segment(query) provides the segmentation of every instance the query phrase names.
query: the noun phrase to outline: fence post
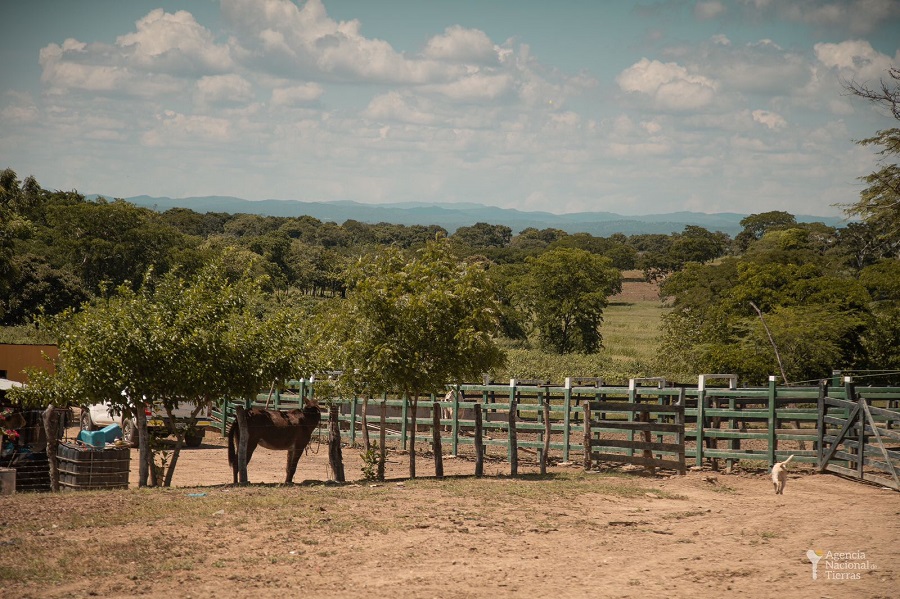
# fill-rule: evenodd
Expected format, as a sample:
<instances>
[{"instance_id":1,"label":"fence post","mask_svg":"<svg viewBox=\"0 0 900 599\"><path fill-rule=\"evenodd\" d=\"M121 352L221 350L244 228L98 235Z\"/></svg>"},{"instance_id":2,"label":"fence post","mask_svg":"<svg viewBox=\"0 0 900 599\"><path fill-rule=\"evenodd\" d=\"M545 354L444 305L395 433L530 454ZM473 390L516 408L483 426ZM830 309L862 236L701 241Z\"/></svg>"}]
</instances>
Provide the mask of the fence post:
<instances>
[{"instance_id":1,"label":"fence post","mask_svg":"<svg viewBox=\"0 0 900 599\"><path fill-rule=\"evenodd\" d=\"M517 476L518 463L516 419L517 409L517 396L516 389L517 381L514 379L510 379L510 391L508 421L508 460L510 464L510 476Z\"/></svg>"},{"instance_id":2,"label":"fence post","mask_svg":"<svg viewBox=\"0 0 900 599\"><path fill-rule=\"evenodd\" d=\"M356 429L357 408L358 402L357 395L354 393L351 398L350 411L349 442L351 447L355 447Z\"/></svg>"},{"instance_id":3,"label":"fence post","mask_svg":"<svg viewBox=\"0 0 900 599\"><path fill-rule=\"evenodd\" d=\"M860 479L863 479L865 458L865 442L866 438L865 431L865 413L863 407L864 399L856 393L854 383L853 385L852 380L848 375L845 380L846 397L848 401L856 401L859 407L857 411L857 420L858 432L857 441L858 445L857 454L857 474Z\"/></svg>"},{"instance_id":4,"label":"fence post","mask_svg":"<svg viewBox=\"0 0 900 599\"><path fill-rule=\"evenodd\" d=\"M571 377L566 377L563 391L564 395L563 399L564 403L563 428L563 454L562 459L564 463L569 461L570 440L571 408L571 392L572 384Z\"/></svg>"},{"instance_id":5,"label":"fence post","mask_svg":"<svg viewBox=\"0 0 900 599\"><path fill-rule=\"evenodd\" d=\"M675 423L679 426L679 430L675 436L675 441L680 447L678 455L679 465L679 475L686 475L685 436L684 430L685 424L685 403L686 393L683 386L679 390L677 405L681 407L675 416Z\"/></svg>"},{"instance_id":6,"label":"fence post","mask_svg":"<svg viewBox=\"0 0 900 599\"><path fill-rule=\"evenodd\" d=\"M378 464L377 475L378 480L383 482L385 478L386 446L386 394L383 394L380 406L379 460Z\"/></svg>"},{"instance_id":7,"label":"fence post","mask_svg":"<svg viewBox=\"0 0 900 599\"><path fill-rule=\"evenodd\" d=\"M405 393L402 394L401 417L401 427L400 431L401 443L401 450L407 450L407 429L408 407L409 399Z\"/></svg>"},{"instance_id":8,"label":"fence post","mask_svg":"<svg viewBox=\"0 0 900 599\"><path fill-rule=\"evenodd\" d=\"M776 463L775 453L777 440L776 438L777 418L776 410L777 406L777 394L776 377L770 374L768 385L768 418L767 451L770 468Z\"/></svg>"},{"instance_id":9,"label":"fence post","mask_svg":"<svg viewBox=\"0 0 900 599\"><path fill-rule=\"evenodd\" d=\"M543 407L544 421L544 434L543 451L540 464L540 473L545 475L549 456L552 428L550 417L550 400L549 387L544 395Z\"/></svg>"},{"instance_id":10,"label":"fence post","mask_svg":"<svg viewBox=\"0 0 900 599\"><path fill-rule=\"evenodd\" d=\"M482 433L482 403L476 403L474 407L475 431L474 445L475 453L475 476L480 478L483 474L483 467L484 455Z\"/></svg>"},{"instance_id":11,"label":"fence post","mask_svg":"<svg viewBox=\"0 0 900 599\"><path fill-rule=\"evenodd\" d=\"M591 444L592 440L591 423L591 412L589 400L585 400L583 405L584 421L583 447L584 455L583 462L585 471L590 471L592 458L591 454L592 450Z\"/></svg>"},{"instance_id":12,"label":"fence post","mask_svg":"<svg viewBox=\"0 0 900 599\"><path fill-rule=\"evenodd\" d=\"M543 401L543 392L537 391L536 398L537 404L535 408L535 424L544 424L544 416L542 407ZM536 448L536 453L539 464L543 461L542 454L543 456L543 443L545 438L544 429L542 428L537 431L537 440L541 443L540 447Z\"/></svg>"},{"instance_id":13,"label":"fence post","mask_svg":"<svg viewBox=\"0 0 900 599\"><path fill-rule=\"evenodd\" d=\"M817 453L817 469L819 473L824 472L824 465L823 463L824 451L825 421L824 420L826 407L825 400L828 393L828 384L826 379L822 379L819 384L819 393L817 403L817 445L816 449Z\"/></svg>"},{"instance_id":14,"label":"fence post","mask_svg":"<svg viewBox=\"0 0 900 599\"><path fill-rule=\"evenodd\" d=\"M459 397L462 393L465 400L465 396L458 386L453 391L453 424L451 425L452 437L450 441L451 447L453 451L453 455L459 455Z\"/></svg>"},{"instance_id":15,"label":"fence post","mask_svg":"<svg viewBox=\"0 0 900 599\"><path fill-rule=\"evenodd\" d=\"M637 397L636 381L633 379L629 379L628 398L628 402L632 404L636 403ZM630 428L627 432L627 439L632 445L634 441L634 430ZM634 422L634 410L629 410L627 414L627 421L630 423ZM626 454L630 457L634 456L634 447L629 447Z\"/></svg>"},{"instance_id":16,"label":"fence post","mask_svg":"<svg viewBox=\"0 0 900 599\"><path fill-rule=\"evenodd\" d=\"M441 432L441 409L438 401L433 401L432 405L433 409L433 447L435 462L435 475L437 479L442 479L444 475L443 470Z\"/></svg>"},{"instance_id":17,"label":"fence post","mask_svg":"<svg viewBox=\"0 0 900 599\"><path fill-rule=\"evenodd\" d=\"M696 438L696 467L702 467L703 453L703 448L705 444L704 427L705 429L705 412L706 392L705 387L706 379L704 375L700 375L698 381L697 407Z\"/></svg>"}]
</instances>

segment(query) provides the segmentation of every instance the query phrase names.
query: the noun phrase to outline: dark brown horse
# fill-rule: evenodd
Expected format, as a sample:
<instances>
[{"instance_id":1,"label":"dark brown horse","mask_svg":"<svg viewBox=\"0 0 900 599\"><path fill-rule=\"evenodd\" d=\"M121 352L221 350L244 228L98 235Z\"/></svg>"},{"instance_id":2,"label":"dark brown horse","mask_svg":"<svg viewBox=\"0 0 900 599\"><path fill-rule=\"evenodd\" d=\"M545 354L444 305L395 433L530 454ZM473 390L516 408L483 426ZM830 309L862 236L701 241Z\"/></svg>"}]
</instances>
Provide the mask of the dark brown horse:
<instances>
[{"instance_id":1,"label":"dark brown horse","mask_svg":"<svg viewBox=\"0 0 900 599\"><path fill-rule=\"evenodd\" d=\"M305 408L286 411L279 411L256 408L245 411L248 437L245 468L250 461L252 455L258 444L267 449L288 451L285 484L291 484L300 458L321 418L320 410L315 400L305 400ZM240 464L237 453L241 432L239 423L241 419L236 417L229 434L228 459L233 471L233 482L237 484Z\"/></svg>"}]
</instances>

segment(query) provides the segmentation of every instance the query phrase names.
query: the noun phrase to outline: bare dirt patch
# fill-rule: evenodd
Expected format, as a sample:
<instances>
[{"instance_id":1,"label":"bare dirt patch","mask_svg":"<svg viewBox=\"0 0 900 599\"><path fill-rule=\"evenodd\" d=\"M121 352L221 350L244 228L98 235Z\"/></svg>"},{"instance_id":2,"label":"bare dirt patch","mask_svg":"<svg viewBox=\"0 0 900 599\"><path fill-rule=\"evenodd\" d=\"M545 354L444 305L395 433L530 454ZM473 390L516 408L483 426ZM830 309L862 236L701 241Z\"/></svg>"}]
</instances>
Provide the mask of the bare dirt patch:
<instances>
[{"instance_id":1,"label":"bare dirt patch","mask_svg":"<svg viewBox=\"0 0 900 599\"><path fill-rule=\"evenodd\" d=\"M362 481L359 449L344 448L345 469L351 484L328 485L327 446L314 447L300 462L297 487L280 487L286 454L258 448L249 467L250 487L232 487L223 438L209 431L203 447L182 452L172 489L77 492L0 497L4 546L0 546L0 596L65 598L94 596L259 597L290 595L333 597L675 597L698 596L791 597L893 597L900 583L900 493L793 467L784 496L775 496L765 471L722 474L696 470L686 476L585 473L576 465L553 465L545 478L534 474L537 464L520 454L522 476L512 479L496 448L486 464L486 478L473 479L474 464L466 458L445 459L446 480L428 479L434 468L421 451L417 462L420 479L408 481L408 456L392 451L385 484ZM818 580L813 580L809 549L856 556L819 564ZM115 526L91 527L91 513L116 513ZM26 580L9 572L17 563L39 573ZM85 546L101 548L90 563L76 563ZM38 568L27 559L52 549L54 557ZM842 565L864 563L875 568L851 570ZM828 572L858 575L858 579L837 579Z\"/></svg>"}]
</instances>

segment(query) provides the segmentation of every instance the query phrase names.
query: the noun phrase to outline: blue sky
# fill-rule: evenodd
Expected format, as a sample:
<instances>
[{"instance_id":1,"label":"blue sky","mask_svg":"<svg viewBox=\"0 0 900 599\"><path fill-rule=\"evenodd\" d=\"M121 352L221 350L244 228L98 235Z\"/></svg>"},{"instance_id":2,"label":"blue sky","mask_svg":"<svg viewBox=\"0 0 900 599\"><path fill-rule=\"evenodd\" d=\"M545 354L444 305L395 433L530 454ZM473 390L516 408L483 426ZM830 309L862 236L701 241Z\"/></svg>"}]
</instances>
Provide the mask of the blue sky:
<instances>
[{"instance_id":1,"label":"blue sky","mask_svg":"<svg viewBox=\"0 0 900 599\"><path fill-rule=\"evenodd\" d=\"M35 177L43 187L119 197L229 195L250 199L351 200L368 203L467 202L558 213L597 211L643 214L679 211L756 213L771 210L822 216L839 215L837 204L855 202L862 187L858 178L876 169L876 154L853 143L897 124L887 112L846 94L840 81L878 82L890 66L900 66L900 0L663 0L659 1L281 0L36 0L0 3L0 167Z\"/></svg>"}]
</instances>

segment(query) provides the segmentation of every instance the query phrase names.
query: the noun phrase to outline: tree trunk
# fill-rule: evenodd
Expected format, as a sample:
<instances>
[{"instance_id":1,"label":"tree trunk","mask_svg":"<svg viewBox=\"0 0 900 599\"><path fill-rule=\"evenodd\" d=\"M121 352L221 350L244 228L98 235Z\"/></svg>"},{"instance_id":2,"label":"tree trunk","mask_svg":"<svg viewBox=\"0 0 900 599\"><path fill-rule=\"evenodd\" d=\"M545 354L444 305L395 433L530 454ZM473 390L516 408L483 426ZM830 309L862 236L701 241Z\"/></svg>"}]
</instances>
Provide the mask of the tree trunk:
<instances>
[{"instance_id":1,"label":"tree trunk","mask_svg":"<svg viewBox=\"0 0 900 599\"><path fill-rule=\"evenodd\" d=\"M345 482L344 468L342 459L341 440L339 425L339 409L337 405L332 405L329 409L329 464L335 481L341 483Z\"/></svg>"},{"instance_id":2,"label":"tree trunk","mask_svg":"<svg viewBox=\"0 0 900 599\"><path fill-rule=\"evenodd\" d=\"M437 479L442 479L444 475L443 471L442 452L441 427L440 423L441 417L441 408L439 402L433 402L433 445L435 465L435 475Z\"/></svg>"},{"instance_id":3,"label":"tree trunk","mask_svg":"<svg viewBox=\"0 0 900 599\"><path fill-rule=\"evenodd\" d=\"M140 403L137 407L135 418L138 431L139 447L139 478L138 483L139 487L146 487L148 484L148 479L150 475L152 458L150 447L149 430L148 432L146 415L144 403Z\"/></svg>"},{"instance_id":4,"label":"tree trunk","mask_svg":"<svg viewBox=\"0 0 900 599\"><path fill-rule=\"evenodd\" d=\"M363 448L365 452L369 451L371 447L370 442L367 418L367 408L369 399L368 395L364 395L363 398L361 410L361 429Z\"/></svg>"},{"instance_id":5,"label":"tree trunk","mask_svg":"<svg viewBox=\"0 0 900 599\"><path fill-rule=\"evenodd\" d=\"M44 412L42 418L47 446L46 451L48 458L50 473L51 490L54 492L59 492L58 455L57 454L59 442L59 414L51 404Z\"/></svg>"},{"instance_id":6,"label":"tree trunk","mask_svg":"<svg viewBox=\"0 0 900 599\"><path fill-rule=\"evenodd\" d=\"M386 400L382 398L380 409L379 457L377 472L377 479L383 482L385 478L386 446Z\"/></svg>"}]
</instances>

